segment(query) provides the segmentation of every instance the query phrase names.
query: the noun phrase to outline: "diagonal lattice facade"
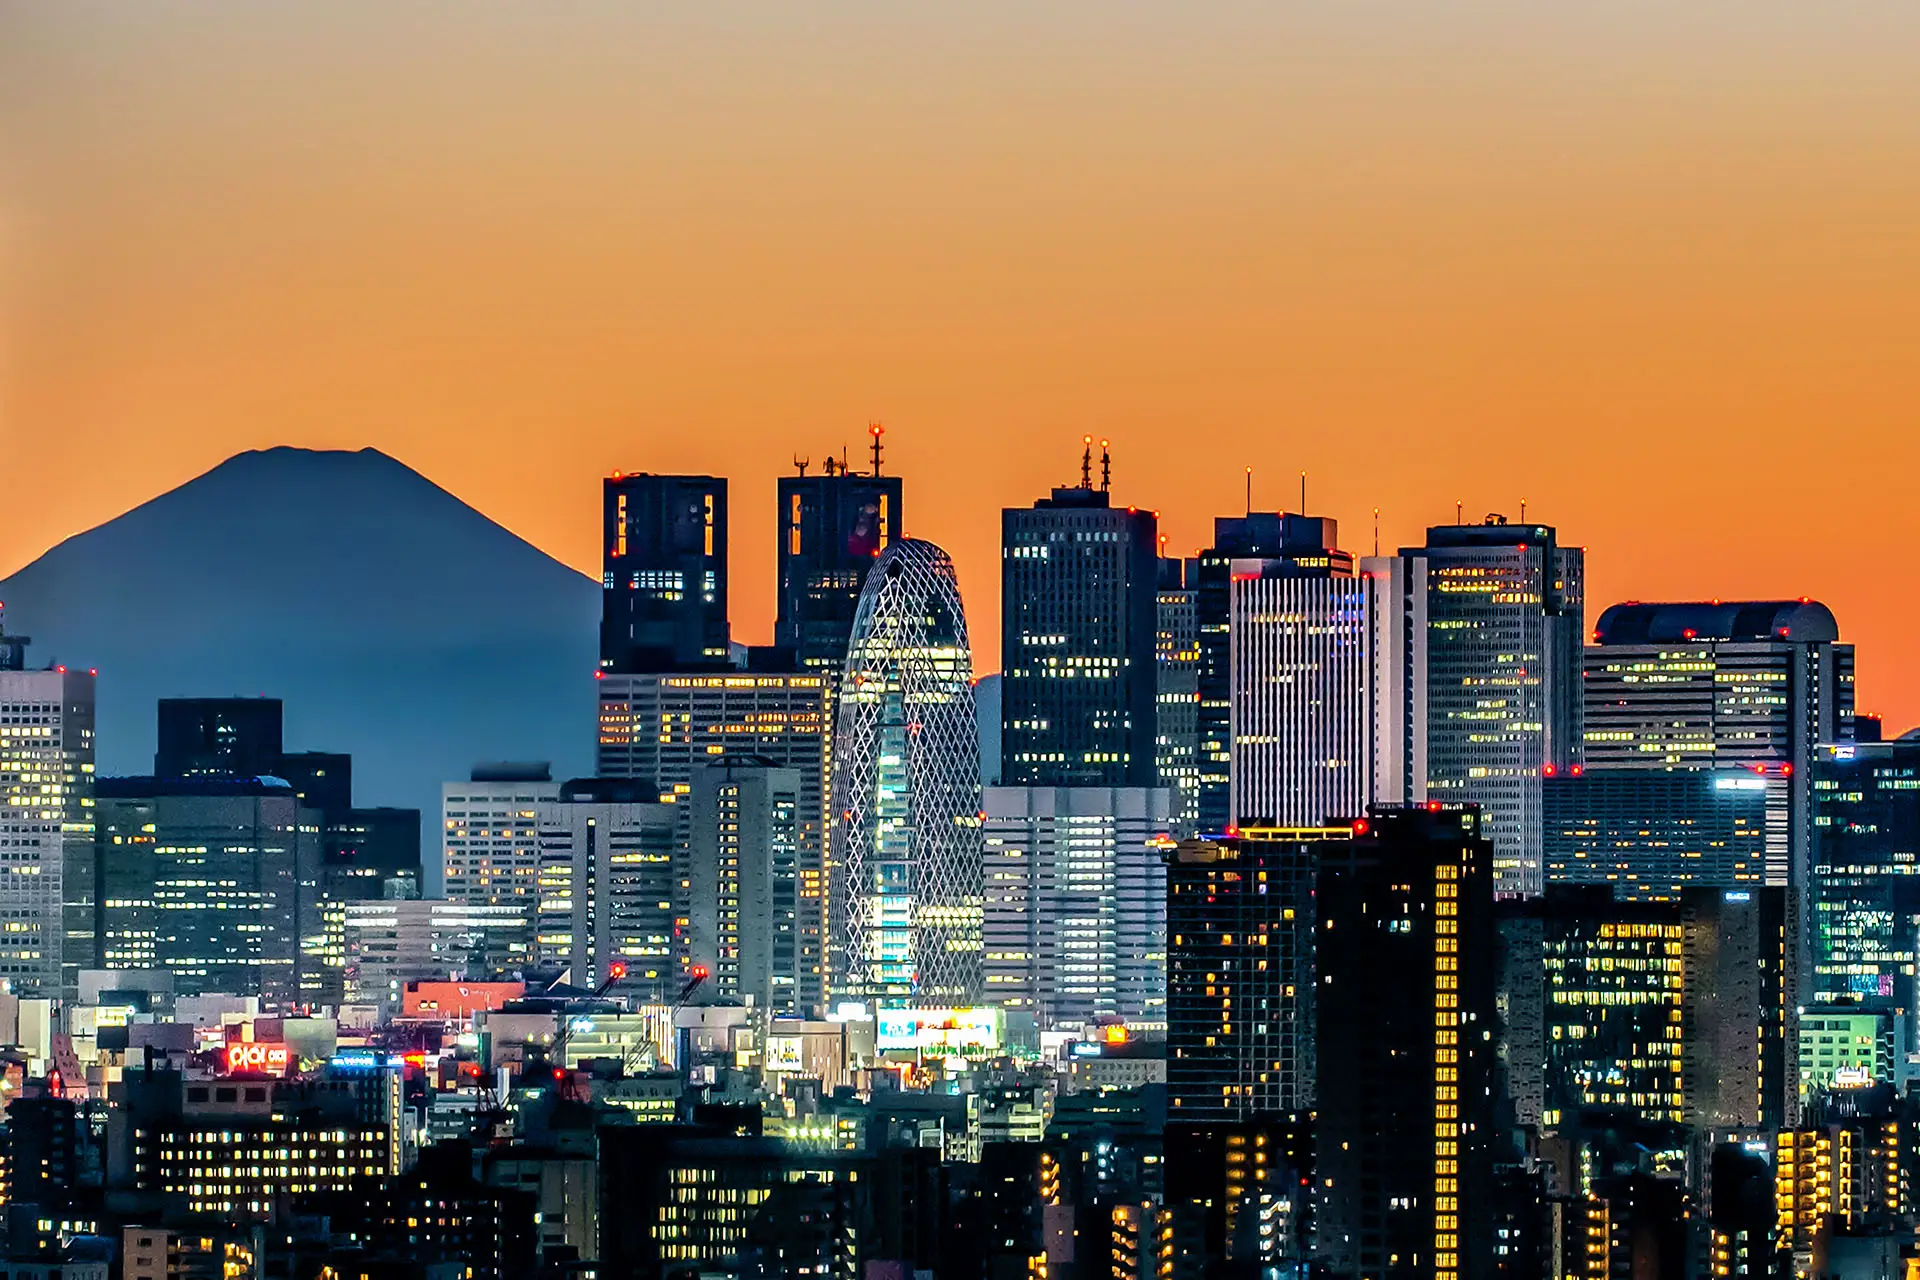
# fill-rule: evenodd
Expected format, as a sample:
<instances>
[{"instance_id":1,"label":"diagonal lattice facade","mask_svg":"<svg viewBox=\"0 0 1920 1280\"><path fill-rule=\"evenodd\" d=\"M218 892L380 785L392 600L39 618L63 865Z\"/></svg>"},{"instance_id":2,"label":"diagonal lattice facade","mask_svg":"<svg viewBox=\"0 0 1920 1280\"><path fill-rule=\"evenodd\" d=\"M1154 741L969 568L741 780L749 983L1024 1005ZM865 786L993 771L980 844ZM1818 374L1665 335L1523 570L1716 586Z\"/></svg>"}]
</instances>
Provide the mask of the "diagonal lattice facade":
<instances>
[{"instance_id":1,"label":"diagonal lattice facade","mask_svg":"<svg viewBox=\"0 0 1920 1280\"><path fill-rule=\"evenodd\" d=\"M837 950L833 984L837 996L947 1004L978 1001L982 987L981 843L977 738L967 626L950 556L932 543L907 539L884 550L868 573L854 619L838 706L833 769L834 918Z\"/></svg>"}]
</instances>

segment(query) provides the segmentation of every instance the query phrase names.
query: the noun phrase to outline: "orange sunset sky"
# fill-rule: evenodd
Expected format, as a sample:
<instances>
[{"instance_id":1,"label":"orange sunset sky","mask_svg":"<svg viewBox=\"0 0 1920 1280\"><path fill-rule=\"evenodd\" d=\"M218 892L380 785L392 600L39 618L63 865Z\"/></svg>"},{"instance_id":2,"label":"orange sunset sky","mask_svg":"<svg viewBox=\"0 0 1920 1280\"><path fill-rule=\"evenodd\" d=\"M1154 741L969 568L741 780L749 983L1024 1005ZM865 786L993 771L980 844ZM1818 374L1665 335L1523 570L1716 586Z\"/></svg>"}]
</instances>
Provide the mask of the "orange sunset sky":
<instances>
[{"instance_id":1,"label":"orange sunset sky","mask_svg":"<svg viewBox=\"0 0 1920 1280\"><path fill-rule=\"evenodd\" d=\"M997 512L1074 475L1083 432L1113 439L1118 500L1159 509L1174 550L1192 552L1256 467L1256 504L1293 506L1304 467L1314 510L1339 517L1349 548L1412 540L1426 523L1520 506L1588 549L1590 614L1622 597L1817 595L1860 647L1861 702L1900 730L1920 722L1920 601L1910 566L1920 510L1920 4L1750 0L1094 4L664 3L187 5L31 0L0 7L0 573L243 449L278 444L385 449L570 564L597 573L599 475L614 469L717 471L733 478L735 638L770 633L774 476L886 422L890 468L907 476L908 532L944 543L959 561L983 671L997 667Z\"/></svg>"}]
</instances>

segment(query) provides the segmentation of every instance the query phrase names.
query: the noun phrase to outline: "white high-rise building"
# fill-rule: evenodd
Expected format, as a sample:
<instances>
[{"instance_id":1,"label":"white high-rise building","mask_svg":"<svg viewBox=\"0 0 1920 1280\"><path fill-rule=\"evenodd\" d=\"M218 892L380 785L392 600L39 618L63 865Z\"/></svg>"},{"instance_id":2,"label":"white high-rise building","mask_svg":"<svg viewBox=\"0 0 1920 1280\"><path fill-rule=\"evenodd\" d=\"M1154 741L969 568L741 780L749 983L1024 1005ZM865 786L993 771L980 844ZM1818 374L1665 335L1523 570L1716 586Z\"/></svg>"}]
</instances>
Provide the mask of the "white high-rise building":
<instances>
[{"instance_id":1,"label":"white high-rise building","mask_svg":"<svg viewBox=\"0 0 1920 1280\"><path fill-rule=\"evenodd\" d=\"M677 812L674 806L661 803L651 784L637 780L581 779L562 785L557 796L535 806L539 853L536 949L540 960L567 968L573 985L592 988L619 977L618 988L643 1000L666 1001L679 985L674 946L679 892L674 872ZM623 978L613 967L624 965Z\"/></svg>"},{"instance_id":2,"label":"white high-rise building","mask_svg":"<svg viewBox=\"0 0 1920 1280\"><path fill-rule=\"evenodd\" d=\"M531 921L538 899L539 847L536 830L537 805L558 798L559 786L551 780L549 765L543 762L475 765L468 781L443 784L444 897L452 901L476 905L522 907Z\"/></svg>"},{"instance_id":3,"label":"white high-rise building","mask_svg":"<svg viewBox=\"0 0 1920 1280\"><path fill-rule=\"evenodd\" d=\"M1373 704L1369 580L1345 574L1304 575L1294 563L1281 560L1234 560L1230 582L1231 810L1237 823L1307 828L1320 826L1329 819L1362 814L1371 795Z\"/></svg>"},{"instance_id":4,"label":"white high-rise building","mask_svg":"<svg viewBox=\"0 0 1920 1280\"><path fill-rule=\"evenodd\" d=\"M802 931L801 814L805 786L799 770L779 767L757 757L722 757L718 763L694 770L690 803L691 838L687 882L691 964L709 970L714 996L745 1001L786 1016L813 1013L799 993L819 990L817 960L809 972Z\"/></svg>"},{"instance_id":5,"label":"white high-rise building","mask_svg":"<svg viewBox=\"0 0 1920 1280\"><path fill-rule=\"evenodd\" d=\"M16 993L55 996L76 989L78 968L89 962L94 947L93 810L95 683L93 673L57 668L34 671L0 669L0 927L0 975ZM16 650L0 648L0 658Z\"/></svg>"},{"instance_id":6,"label":"white high-rise building","mask_svg":"<svg viewBox=\"0 0 1920 1280\"><path fill-rule=\"evenodd\" d=\"M1166 983L1166 850L1171 847L1172 803L1167 788L1104 788L990 787L984 789L983 911L985 999L1006 1009L1032 1012L1043 1028L1084 1026L1105 1018L1153 1021L1164 1020Z\"/></svg>"}]
</instances>

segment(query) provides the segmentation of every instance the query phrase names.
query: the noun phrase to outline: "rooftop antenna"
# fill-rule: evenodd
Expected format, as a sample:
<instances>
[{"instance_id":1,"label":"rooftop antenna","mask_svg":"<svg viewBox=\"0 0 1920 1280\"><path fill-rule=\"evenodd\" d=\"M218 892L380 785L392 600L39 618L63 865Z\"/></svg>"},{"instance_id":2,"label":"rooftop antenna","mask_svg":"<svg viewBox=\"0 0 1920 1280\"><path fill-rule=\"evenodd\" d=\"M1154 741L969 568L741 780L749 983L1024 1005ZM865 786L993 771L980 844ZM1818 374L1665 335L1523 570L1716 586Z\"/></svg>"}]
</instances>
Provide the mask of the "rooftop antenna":
<instances>
[{"instance_id":1,"label":"rooftop antenna","mask_svg":"<svg viewBox=\"0 0 1920 1280\"><path fill-rule=\"evenodd\" d=\"M1380 509L1376 506L1373 510L1373 553L1376 557L1379 553L1379 519Z\"/></svg>"},{"instance_id":2,"label":"rooftop antenna","mask_svg":"<svg viewBox=\"0 0 1920 1280\"><path fill-rule=\"evenodd\" d=\"M1249 517L1252 512L1252 481L1253 469L1250 465L1245 468L1246 478L1246 513Z\"/></svg>"},{"instance_id":3,"label":"rooftop antenna","mask_svg":"<svg viewBox=\"0 0 1920 1280\"><path fill-rule=\"evenodd\" d=\"M868 426L872 441L873 476L877 478L882 474L882 437L884 433L884 426L878 422L873 422Z\"/></svg>"},{"instance_id":4,"label":"rooftop antenna","mask_svg":"<svg viewBox=\"0 0 1920 1280\"><path fill-rule=\"evenodd\" d=\"M1463 501L1456 500L1456 525L1463 524Z\"/></svg>"},{"instance_id":5,"label":"rooftop antenna","mask_svg":"<svg viewBox=\"0 0 1920 1280\"><path fill-rule=\"evenodd\" d=\"M1110 467L1109 442L1103 438L1101 442L1102 455L1101 462L1101 492L1108 492L1110 485Z\"/></svg>"},{"instance_id":6,"label":"rooftop antenna","mask_svg":"<svg viewBox=\"0 0 1920 1280\"><path fill-rule=\"evenodd\" d=\"M796 453L793 457L793 462L799 475L804 477L810 464L810 458Z\"/></svg>"},{"instance_id":7,"label":"rooftop antenna","mask_svg":"<svg viewBox=\"0 0 1920 1280\"><path fill-rule=\"evenodd\" d=\"M844 477L849 474L849 467L847 459L847 446L843 441L843 449L841 458L839 464L839 474Z\"/></svg>"},{"instance_id":8,"label":"rooftop antenna","mask_svg":"<svg viewBox=\"0 0 1920 1280\"><path fill-rule=\"evenodd\" d=\"M1083 438L1083 451L1081 483L1079 487L1084 490L1092 490L1091 471L1091 458L1092 438L1090 434Z\"/></svg>"},{"instance_id":9,"label":"rooftop antenna","mask_svg":"<svg viewBox=\"0 0 1920 1280\"><path fill-rule=\"evenodd\" d=\"M1304 470L1300 473L1301 489L1301 513L1304 517L1307 511L1307 472Z\"/></svg>"},{"instance_id":10,"label":"rooftop antenna","mask_svg":"<svg viewBox=\"0 0 1920 1280\"><path fill-rule=\"evenodd\" d=\"M1520 501L1520 521L1523 525L1526 521L1526 499L1523 497Z\"/></svg>"}]
</instances>

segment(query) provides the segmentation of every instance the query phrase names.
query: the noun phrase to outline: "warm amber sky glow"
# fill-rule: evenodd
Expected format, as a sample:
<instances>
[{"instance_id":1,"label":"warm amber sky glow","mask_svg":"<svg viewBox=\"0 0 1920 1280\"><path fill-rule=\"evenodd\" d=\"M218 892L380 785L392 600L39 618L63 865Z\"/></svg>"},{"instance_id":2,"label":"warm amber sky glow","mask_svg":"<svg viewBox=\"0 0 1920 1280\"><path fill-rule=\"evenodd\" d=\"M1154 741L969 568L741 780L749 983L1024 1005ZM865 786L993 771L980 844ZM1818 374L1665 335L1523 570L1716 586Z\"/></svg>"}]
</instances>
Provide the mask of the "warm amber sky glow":
<instances>
[{"instance_id":1,"label":"warm amber sky glow","mask_svg":"<svg viewBox=\"0 0 1920 1280\"><path fill-rule=\"evenodd\" d=\"M1589 548L1591 610L1622 597L1818 595L1861 647L1862 701L1902 729L1920 721L1913 478L1920 442L1920 5L1772 0L1545 4L1532 0L1167 4L301 4L197 6L43 0L0 8L0 572L243 449L277 443L386 449L561 558L595 571L598 475L611 469L718 470L734 479L736 635L757 641L770 630L773 479L792 455L860 441L869 417L888 423L891 467L908 476L909 531L947 544L960 564L986 669L997 664L997 511L1072 475L1084 431L1113 438L1119 499L1159 508L1176 549L1191 551L1255 465L1260 505L1290 504L1306 467L1312 507L1341 517L1347 545L1368 550L1374 505L1391 544L1454 512L1528 511Z\"/></svg>"}]
</instances>

